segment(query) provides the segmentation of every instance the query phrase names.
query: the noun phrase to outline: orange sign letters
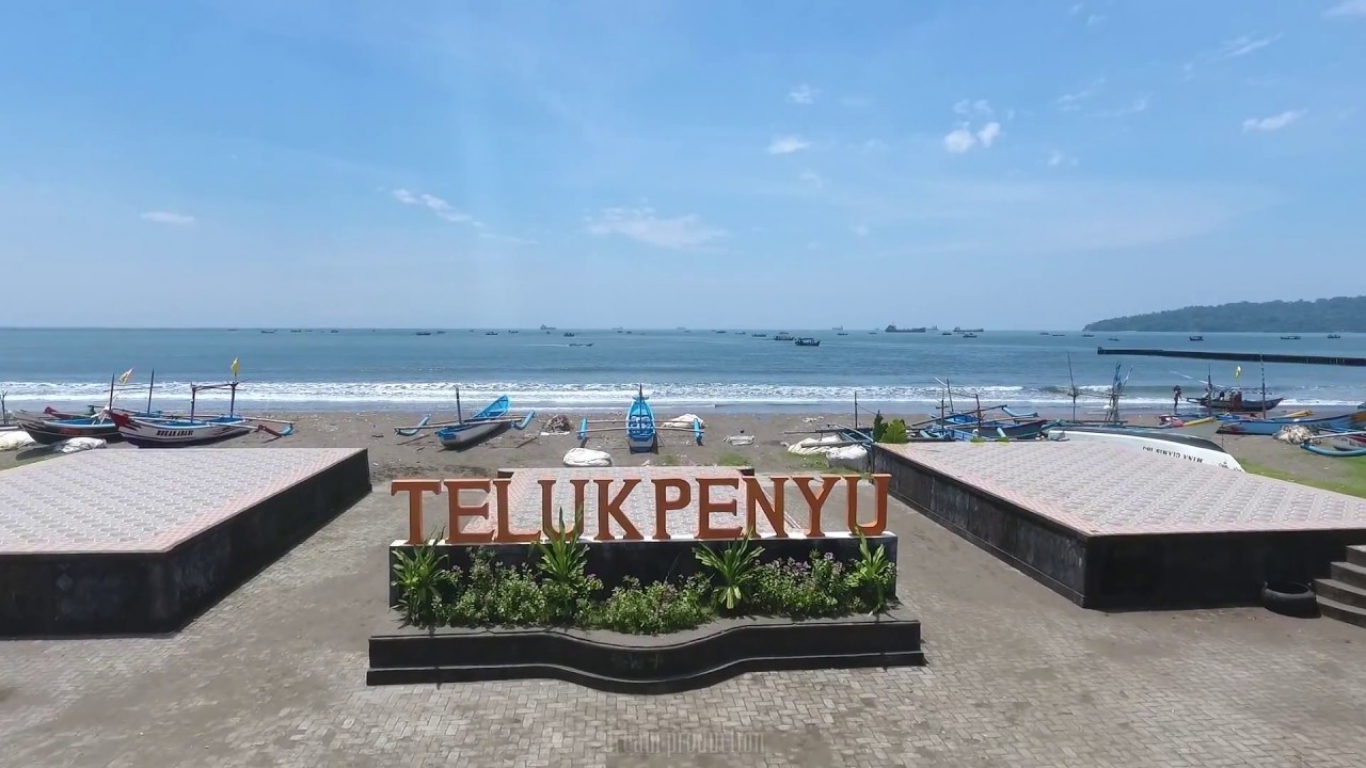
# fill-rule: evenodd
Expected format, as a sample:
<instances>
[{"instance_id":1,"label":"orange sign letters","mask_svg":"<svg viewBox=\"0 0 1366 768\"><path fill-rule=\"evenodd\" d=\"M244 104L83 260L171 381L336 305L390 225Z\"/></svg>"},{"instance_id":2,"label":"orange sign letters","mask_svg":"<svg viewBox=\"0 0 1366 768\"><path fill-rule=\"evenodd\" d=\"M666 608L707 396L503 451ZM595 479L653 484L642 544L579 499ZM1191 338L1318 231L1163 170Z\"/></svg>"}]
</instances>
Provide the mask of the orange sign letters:
<instances>
[{"instance_id":1,"label":"orange sign letters","mask_svg":"<svg viewBox=\"0 0 1366 768\"><path fill-rule=\"evenodd\" d=\"M785 515L786 483L793 483L808 509L809 529L800 533L809 538L824 537L825 506L835 489L843 482L847 499L845 522L848 530L870 536L881 534L886 530L889 474L871 475L876 509L872 522L860 522L857 490L862 477L849 475L809 476L770 476L771 492L754 476L695 478L571 478L575 509L583 509L590 487L596 492L596 519L564 524L580 526L571 530L576 538L590 525L596 529L595 541L646 539L624 508L633 494L651 493L653 503L653 540L669 540L667 524L669 513L696 508L696 538L704 540L740 539L746 530L757 530L761 514L778 538L789 538ZM510 478L492 479L398 479L391 481L391 494L408 493L409 545L423 542L423 494L440 495L445 488L448 508L446 544L529 543L560 530L552 517L556 479L538 479L541 493L541 528L537 530L512 530L509 506ZM492 526L479 526L478 530L462 530L462 523L469 518L491 519ZM725 501L716 492L718 488L738 492L743 486L745 510L741 511L735 492ZM485 494L478 505L465 504L460 491L473 491ZM619 537L612 532L612 523L622 532ZM639 488L648 481L650 489Z\"/></svg>"}]
</instances>

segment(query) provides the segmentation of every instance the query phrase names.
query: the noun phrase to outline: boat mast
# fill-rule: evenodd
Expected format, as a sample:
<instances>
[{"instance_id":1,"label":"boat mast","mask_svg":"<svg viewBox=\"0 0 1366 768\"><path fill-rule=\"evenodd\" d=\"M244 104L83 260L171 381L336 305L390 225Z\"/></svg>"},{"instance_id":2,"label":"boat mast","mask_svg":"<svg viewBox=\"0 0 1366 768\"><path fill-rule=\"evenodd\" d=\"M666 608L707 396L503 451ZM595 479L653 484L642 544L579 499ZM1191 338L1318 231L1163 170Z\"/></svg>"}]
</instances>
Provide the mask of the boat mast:
<instances>
[{"instance_id":1,"label":"boat mast","mask_svg":"<svg viewBox=\"0 0 1366 768\"><path fill-rule=\"evenodd\" d=\"M1259 359L1261 371L1261 384L1262 418L1265 419L1267 415L1266 400L1266 388L1265 377L1264 356L1259 355Z\"/></svg>"},{"instance_id":2,"label":"boat mast","mask_svg":"<svg viewBox=\"0 0 1366 768\"><path fill-rule=\"evenodd\" d=\"M109 394L107 410L112 411L114 399L115 389L117 378L117 374L111 375L111 382Z\"/></svg>"},{"instance_id":3,"label":"boat mast","mask_svg":"<svg viewBox=\"0 0 1366 768\"><path fill-rule=\"evenodd\" d=\"M153 390L155 379L155 371L154 368L151 372L151 377L149 381L149 387L147 405L147 413L151 414Z\"/></svg>"},{"instance_id":4,"label":"boat mast","mask_svg":"<svg viewBox=\"0 0 1366 768\"><path fill-rule=\"evenodd\" d=\"M455 393L457 409L457 419L459 423L463 424L463 418L460 394L460 390L457 385Z\"/></svg>"},{"instance_id":5,"label":"boat mast","mask_svg":"<svg viewBox=\"0 0 1366 768\"><path fill-rule=\"evenodd\" d=\"M233 416L235 412L235 394L238 383L235 379L229 384L230 392L230 400L229 417Z\"/></svg>"}]
</instances>

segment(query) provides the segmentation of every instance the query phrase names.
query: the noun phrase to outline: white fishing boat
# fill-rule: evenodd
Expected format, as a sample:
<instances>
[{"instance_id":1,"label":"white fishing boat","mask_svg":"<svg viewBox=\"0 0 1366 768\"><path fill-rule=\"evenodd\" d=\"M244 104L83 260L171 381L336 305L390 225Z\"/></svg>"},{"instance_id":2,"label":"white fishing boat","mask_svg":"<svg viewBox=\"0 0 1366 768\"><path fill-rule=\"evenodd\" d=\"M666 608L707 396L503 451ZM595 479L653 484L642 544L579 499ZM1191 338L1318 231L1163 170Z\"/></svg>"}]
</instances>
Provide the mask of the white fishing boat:
<instances>
[{"instance_id":1,"label":"white fishing boat","mask_svg":"<svg viewBox=\"0 0 1366 768\"><path fill-rule=\"evenodd\" d=\"M183 418L152 418L115 412L109 414L125 441L139 448L182 447L210 444L258 431L281 437L292 434L294 423L282 420L243 416L235 413L235 395L240 382L236 378L239 371L238 361L234 359L231 368L235 380L221 384L191 385L190 416ZM226 389L230 391L229 410L226 415L196 417L197 396L203 390ZM280 424L278 429L267 424Z\"/></svg>"},{"instance_id":2,"label":"white fishing boat","mask_svg":"<svg viewBox=\"0 0 1366 768\"><path fill-rule=\"evenodd\" d=\"M1051 440L1104 443L1123 446L1135 450L1157 455L1235 470L1240 472L1244 471L1238 461L1215 442L1206 438L1172 433L1167 430L1148 430L1107 427L1068 426L1048 429L1046 435Z\"/></svg>"}]
</instances>

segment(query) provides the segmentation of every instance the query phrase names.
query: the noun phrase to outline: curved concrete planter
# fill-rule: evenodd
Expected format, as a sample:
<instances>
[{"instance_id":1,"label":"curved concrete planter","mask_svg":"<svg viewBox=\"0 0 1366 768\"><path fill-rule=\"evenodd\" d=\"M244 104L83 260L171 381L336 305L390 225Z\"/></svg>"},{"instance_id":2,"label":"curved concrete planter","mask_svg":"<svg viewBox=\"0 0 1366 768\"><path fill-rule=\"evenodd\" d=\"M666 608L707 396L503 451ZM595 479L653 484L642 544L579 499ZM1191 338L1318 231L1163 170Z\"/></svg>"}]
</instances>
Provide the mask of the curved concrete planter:
<instances>
[{"instance_id":1,"label":"curved concrete planter","mask_svg":"<svg viewBox=\"0 0 1366 768\"><path fill-rule=\"evenodd\" d=\"M706 687L746 672L840 668L923 665L920 623L902 606L884 615L798 621L764 617L718 620L697 629L659 636L624 635L612 632L553 629L441 629L433 632L414 628L393 629L371 636L368 685L464 682L540 678L558 679L609 692L644 694L672 693Z\"/></svg>"}]
</instances>

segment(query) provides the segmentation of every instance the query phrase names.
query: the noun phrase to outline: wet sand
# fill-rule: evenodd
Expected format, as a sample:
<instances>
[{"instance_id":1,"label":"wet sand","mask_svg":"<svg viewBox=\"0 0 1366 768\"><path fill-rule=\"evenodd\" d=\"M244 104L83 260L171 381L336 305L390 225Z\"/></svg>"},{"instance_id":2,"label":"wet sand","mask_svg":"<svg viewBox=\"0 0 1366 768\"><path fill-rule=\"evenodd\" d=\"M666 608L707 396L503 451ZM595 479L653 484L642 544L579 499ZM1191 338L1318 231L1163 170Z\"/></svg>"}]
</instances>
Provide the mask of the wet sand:
<instances>
[{"instance_id":1,"label":"wet sand","mask_svg":"<svg viewBox=\"0 0 1366 768\"><path fill-rule=\"evenodd\" d=\"M279 439L257 433L217 444L214 448L298 448L365 447L369 452L375 483L399 477L429 477L490 476L501 468L561 466L566 453L580 444L574 434L543 434L541 430L550 414L540 416L523 431L509 429L479 445L460 451L445 450L428 429L415 438L397 436L393 429L418 423L422 414L383 413L268 414L257 415L296 420L295 434ZM704 445L695 445L690 432L661 432L658 454L629 454L623 431L591 435L586 447L609 452L616 466L747 465L761 472L814 471L826 467L823 456L808 457L788 453L787 446L815 434L820 427L854 426L853 416L747 414L701 415L706 426ZM1241 462L1267 467L1301 478L1342 483L1352 476L1351 460L1320 457L1268 437L1221 436L1214 438ZM46 450L0 453L0 469L53 456ZM884 414L885 419L904 418L909 424L930 419L925 413ZM731 445L727 436L754 436L751 445ZM614 419L624 424L624 414L593 413L591 419ZM565 413L574 430L584 415ZM859 426L871 429L871 416L860 414ZM122 443L110 443L109 450L137 450ZM680 414L659 413L661 423ZM436 415L432 421L450 420L450 416Z\"/></svg>"}]
</instances>

